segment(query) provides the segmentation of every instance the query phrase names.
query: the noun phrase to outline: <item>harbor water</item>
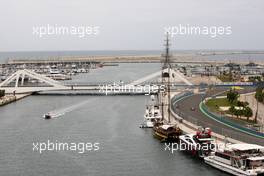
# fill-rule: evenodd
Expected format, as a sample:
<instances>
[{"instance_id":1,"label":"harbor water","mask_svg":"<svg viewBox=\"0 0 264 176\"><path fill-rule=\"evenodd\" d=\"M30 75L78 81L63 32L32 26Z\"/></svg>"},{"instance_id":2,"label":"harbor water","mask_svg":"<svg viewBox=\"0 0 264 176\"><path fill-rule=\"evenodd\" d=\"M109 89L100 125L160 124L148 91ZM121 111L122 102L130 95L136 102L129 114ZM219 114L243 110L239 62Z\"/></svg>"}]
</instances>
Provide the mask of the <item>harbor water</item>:
<instances>
[{"instance_id":1,"label":"harbor water","mask_svg":"<svg viewBox=\"0 0 264 176\"><path fill-rule=\"evenodd\" d=\"M206 176L227 175L206 165L200 160L194 158L190 155L179 151L172 153L165 149L165 144L153 138L151 129L142 129L138 126L142 123L146 100L150 100L148 96L30 96L26 98L0 108L0 175L15 176L22 175L33 176L37 175L78 176L130 176L150 176L173 175L179 176L202 175ZM84 75L79 75L75 78L79 81L115 81L122 80L127 81L141 77L160 70L160 64L121 64L116 67L107 67L95 70L91 73ZM48 140L54 142L81 143L99 143L99 150L95 151L85 151L83 154L76 151L44 151L41 153L33 150L33 143L42 142L47 142ZM44 120L42 117L44 113L51 112L62 114L56 118L49 120Z\"/></svg>"}]
</instances>

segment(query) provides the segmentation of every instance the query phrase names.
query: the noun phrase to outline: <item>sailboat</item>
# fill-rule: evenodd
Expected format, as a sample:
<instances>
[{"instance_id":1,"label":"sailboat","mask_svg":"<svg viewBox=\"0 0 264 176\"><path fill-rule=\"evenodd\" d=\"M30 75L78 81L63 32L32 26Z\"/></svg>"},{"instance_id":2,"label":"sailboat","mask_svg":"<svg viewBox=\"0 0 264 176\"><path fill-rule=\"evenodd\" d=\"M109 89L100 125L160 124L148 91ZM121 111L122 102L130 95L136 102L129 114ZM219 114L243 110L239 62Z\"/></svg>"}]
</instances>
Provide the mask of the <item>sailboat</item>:
<instances>
[{"instance_id":1,"label":"sailboat","mask_svg":"<svg viewBox=\"0 0 264 176\"><path fill-rule=\"evenodd\" d=\"M165 57L163 65L161 74L162 84L166 84L166 92L160 92L160 96L161 96L160 100L162 103L161 102L162 116L162 121L155 123L153 129L153 136L164 142L178 142L179 140L179 136L182 135L182 131L176 124L172 124L171 122L170 115L170 110L171 106L170 101L171 103L170 88L170 81L171 73L170 75L171 67L170 61L169 46L169 41L168 34L167 34L165 47L166 51L164 57ZM167 113L168 119L166 120L165 121L164 114L164 108L167 109ZM164 101L167 101L167 104L164 104Z\"/></svg>"}]
</instances>

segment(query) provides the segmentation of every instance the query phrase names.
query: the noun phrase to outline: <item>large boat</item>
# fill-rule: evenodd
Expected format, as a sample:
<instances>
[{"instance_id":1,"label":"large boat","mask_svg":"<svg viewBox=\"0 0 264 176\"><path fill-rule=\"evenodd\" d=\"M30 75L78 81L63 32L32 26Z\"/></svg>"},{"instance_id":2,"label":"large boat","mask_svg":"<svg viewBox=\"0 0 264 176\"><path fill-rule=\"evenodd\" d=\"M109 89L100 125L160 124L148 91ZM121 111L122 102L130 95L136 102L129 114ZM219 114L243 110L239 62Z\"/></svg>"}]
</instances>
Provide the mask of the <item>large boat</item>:
<instances>
[{"instance_id":1,"label":"large boat","mask_svg":"<svg viewBox=\"0 0 264 176\"><path fill-rule=\"evenodd\" d=\"M253 144L228 144L222 148L220 148L210 156L205 157L204 159L205 163L206 163L218 169L237 176L245 175L246 176L257 176L264 175L264 147L262 146L257 145Z\"/></svg>"},{"instance_id":2,"label":"large boat","mask_svg":"<svg viewBox=\"0 0 264 176\"><path fill-rule=\"evenodd\" d=\"M162 117L159 106L156 102L154 97L152 94L151 99L150 104L146 105L146 110L144 116L144 120L142 124L141 123L140 128L153 128L154 124L160 121L161 121Z\"/></svg>"},{"instance_id":3,"label":"large boat","mask_svg":"<svg viewBox=\"0 0 264 176\"><path fill-rule=\"evenodd\" d=\"M200 127L196 133L197 134L188 134L179 136L179 138L181 146L183 146L182 149L183 150L190 152L195 156L197 156L201 158L205 158L204 157L209 155L214 149L215 148L214 144L214 140L211 136L211 129L209 128L204 128Z\"/></svg>"},{"instance_id":4,"label":"large boat","mask_svg":"<svg viewBox=\"0 0 264 176\"><path fill-rule=\"evenodd\" d=\"M155 137L163 142L178 142L179 140L179 136L182 135L182 131L178 126L174 125L158 123L156 123L153 128L153 133L154 137Z\"/></svg>"},{"instance_id":5,"label":"large boat","mask_svg":"<svg viewBox=\"0 0 264 176\"><path fill-rule=\"evenodd\" d=\"M172 124L171 121L171 95L170 91L171 85L170 80L171 82L171 76L174 77L171 73L172 68L171 66L169 48L169 35L168 32L166 38L165 43L165 54L163 55L164 59L162 62L163 64L161 74L161 83L165 85L165 89L159 93L161 105L162 119L162 121L154 124L153 131L154 136L162 141L167 142L178 142L179 140L179 136L182 135L182 130L176 124Z\"/></svg>"}]
</instances>

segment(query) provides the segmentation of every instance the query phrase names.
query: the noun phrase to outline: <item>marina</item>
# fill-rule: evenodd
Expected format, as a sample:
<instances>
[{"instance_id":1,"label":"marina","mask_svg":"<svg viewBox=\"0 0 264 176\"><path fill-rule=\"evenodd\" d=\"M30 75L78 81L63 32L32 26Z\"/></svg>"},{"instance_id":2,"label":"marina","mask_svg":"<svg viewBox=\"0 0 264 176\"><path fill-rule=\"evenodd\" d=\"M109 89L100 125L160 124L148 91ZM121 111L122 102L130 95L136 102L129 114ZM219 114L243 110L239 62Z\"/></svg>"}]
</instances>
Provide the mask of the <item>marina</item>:
<instances>
[{"instance_id":1,"label":"marina","mask_svg":"<svg viewBox=\"0 0 264 176\"><path fill-rule=\"evenodd\" d=\"M264 1L260 0L221 0L193 0L183 1L141 0L125 1L119 0L97 1L76 1L72 0L60 1L13 0L0 2L0 20L2 25L0 34L0 176L197 176L264 176L264 37L263 33Z\"/></svg>"},{"instance_id":2,"label":"marina","mask_svg":"<svg viewBox=\"0 0 264 176\"><path fill-rule=\"evenodd\" d=\"M180 93L178 92L173 92L176 91L172 89L170 94L170 98L168 99L169 93L164 93L165 96L155 94L150 96L144 96L141 98L137 97L131 98L133 97L127 99L140 100L142 102L138 105L139 111L137 117L137 121L133 121L134 126L129 128L133 131L140 136L142 136L142 130L145 131L146 135L144 138L148 137L147 141L151 140L148 138L153 138L152 145L157 147L158 143L158 148L162 148L164 144L160 144L156 138L163 142L183 142L183 137L188 136L193 138L198 132L189 127L186 123L178 123L182 121L178 116L172 113L168 116L168 112L173 110L168 111L168 102L177 95ZM86 97L91 100L86 100L78 102L72 105L69 105L65 107L58 107L58 105L54 104L58 108L53 108L45 110L34 115L34 117L39 117L43 115L47 115L53 118L58 119L51 123L57 123L65 118L66 121L71 119L76 112L78 114L84 110L84 107L90 106L93 107L96 101L100 104L98 100L104 99L108 102L116 98L107 97L103 98L104 97L94 98L90 96L84 95L80 97L78 96L72 99L82 99ZM134 77L134 79L139 81L131 81L134 82L140 83L144 82L143 77L148 78L154 72L158 72L162 75L160 70L161 68L160 63L155 65L151 65L155 67L155 69L148 70L144 73L139 73L138 77ZM148 124L144 122L145 127L153 127L153 129L145 129L140 130L137 125L142 123L142 117L143 115L145 120L151 120L153 116L156 119L149 125L145 125ZM51 99L52 102L53 96L48 95L44 96L38 96L36 95L22 100L24 102L31 102L31 99L36 99L46 101L45 99ZM200 153L197 151L199 157L205 158L210 156L207 150ZM205 170L202 169L202 172L212 172L212 174L219 171L214 170L213 168L208 170L207 166L202 164ZM222 142L226 139L220 137L212 131L212 135L215 141L215 139ZM184 82L184 76L177 77L178 83L183 82L187 85L191 83L187 81ZM200 162L202 161L190 160L187 158L188 162L195 163L197 164L197 167L201 167ZM118 96L118 101L112 105L119 106L117 103L127 98ZM176 158L181 156L184 152L178 151L181 153L176 154L175 161L179 162L178 158ZM63 100L66 98L70 103L70 97L55 97L54 98ZM134 69L140 66L136 64L129 64L129 68L134 65ZM104 70L104 69L96 69L92 72L100 72ZM118 67L107 67L107 69L114 70ZM121 80L120 75L116 75L116 80ZM169 83L168 78L164 78L164 83ZM208 138L207 142L212 142L212 140ZM126 65L121 65L121 70L123 66L126 69ZM128 80L122 78L122 80L128 82ZM102 77L101 81L104 82L104 78ZM163 105L159 102L157 102L162 100ZM144 101L149 103L144 105ZM171 102L172 106L176 103ZM109 110L110 107L104 106ZM85 74L94 74L90 72ZM131 115L134 114L131 109ZM193 156L193 150L190 156ZM168 75L172 75L173 71ZM11 103L8 107L12 107ZM144 114L144 106L146 107ZM178 89L179 92L182 89ZM153 145L154 142L157 145ZM219 174L223 174L220 171ZM154 135L155 138L151 137ZM89 107L89 112L91 110ZM137 154L140 155L141 152ZM182 157L187 157L183 155ZM74 76L78 77L79 75ZM111 111L112 113L115 111ZM113 128L111 127L109 130ZM138 138L135 140L139 140ZM204 143L203 139L201 139Z\"/></svg>"},{"instance_id":3,"label":"marina","mask_svg":"<svg viewBox=\"0 0 264 176\"><path fill-rule=\"evenodd\" d=\"M88 84L84 82L74 83L77 77L83 75L89 75L97 72L99 73L106 68L101 66L87 72L85 70L76 72L77 74L72 74L70 79L66 79L66 75L62 75L61 69L54 65L50 67L46 67L49 74L45 74L26 69L20 69L4 80L0 84L3 90L8 94L19 95L25 93L33 94L33 97L44 99L51 96L64 95L73 96L79 95L90 98L89 99L70 105L63 107L58 107L38 115L45 120L60 121L64 119L69 115L75 112L77 113L85 107L89 106L93 106L93 102L99 99L94 97L101 91L101 95L113 95L117 96L124 95L149 95L145 98L145 114L142 109L143 122L139 124L143 131L148 130L147 134L154 137L154 139L159 139L155 142L178 144L186 146L184 150L179 152L191 153L190 157L199 158L199 162L205 163L228 173L235 175L260 175L263 171L263 153L253 154L250 151L250 155L238 165L234 165L234 160L230 164L225 166L226 162L219 158L220 145L228 146L245 145L258 145L254 144L246 144L238 138L227 138L227 133L220 134L213 130L216 126L205 127L199 126L185 119L177 110L181 104L178 105L178 101L194 94L198 94L202 90L201 85L194 85L188 76L177 67L173 66L170 60L169 40L167 36L165 52L160 64L151 65L155 67L155 73L148 71L140 74L132 80L121 79L119 74L115 79L118 83L113 83L105 82L105 86L101 89L105 80L99 80L102 82L93 83ZM130 92L130 88L137 90L136 86L145 86L151 84L147 91L142 89L138 92ZM193 106L188 106L190 112L195 112L198 110ZM106 69L118 70L119 66L111 66ZM73 67L67 73L76 73L71 70L83 68ZM95 93L83 93L79 91L87 91L88 90ZM158 87L154 83L159 83L162 87ZM131 64L130 62L129 67L133 65L137 66L140 64ZM261 139L260 142L254 141L254 143L262 144ZM253 165L252 161L256 161L255 165ZM183 87L174 85L184 85ZM60 79L56 79L57 75ZM37 96L39 95L47 95L45 96Z\"/></svg>"}]
</instances>

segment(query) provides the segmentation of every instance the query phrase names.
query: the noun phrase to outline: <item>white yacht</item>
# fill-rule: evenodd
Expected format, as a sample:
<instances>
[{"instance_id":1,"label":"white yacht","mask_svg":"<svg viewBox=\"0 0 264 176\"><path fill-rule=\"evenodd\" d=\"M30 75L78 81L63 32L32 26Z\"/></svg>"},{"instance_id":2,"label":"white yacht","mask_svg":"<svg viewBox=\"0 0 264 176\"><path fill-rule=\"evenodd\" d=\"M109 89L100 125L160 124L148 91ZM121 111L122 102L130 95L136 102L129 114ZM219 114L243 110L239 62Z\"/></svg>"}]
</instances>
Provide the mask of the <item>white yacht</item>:
<instances>
[{"instance_id":1,"label":"white yacht","mask_svg":"<svg viewBox=\"0 0 264 176\"><path fill-rule=\"evenodd\" d=\"M49 70L49 74L60 74L59 68L58 70L56 66L52 66Z\"/></svg>"},{"instance_id":2,"label":"white yacht","mask_svg":"<svg viewBox=\"0 0 264 176\"><path fill-rule=\"evenodd\" d=\"M211 136L211 129L209 128L204 128L200 127L196 134L188 134L179 136L180 143L181 145L184 144L184 148L181 150L184 150L190 152L195 156L197 156L201 158L205 158L204 157L209 155L215 148L214 141L215 141Z\"/></svg>"},{"instance_id":3,"label":"white yacht","mask_svg":"<svg viewBox=\"0 0 264 176\"><path fill-rule=\"evenodd\" d=\"M141 123L140 128L153 128L154 124L155 123L161 121L162 117L159 106L156 102L156 101L153 95L151 96L151 100L149 104L147 105L146 106L146 110L144 116L144 120L142 124Z\"/></svg>"},{"instance_id":4,"label":"white yacht","mask_svg":"<svg viewBox=\"0 0 264 176\"><path fill-rule=\"evenodd\" d=\"M46 76L55 80L71 80L71 77L69 75L63 74L47 74Z\"/></svg>"},{"instance_id":5,"label":"white yacht","mask_svg":"<svg viewBox=\"0 0 264 176\"><path fill-rule=\"evenodd\" d=\"M233 175L240 176L244 175L245 176L255 176L264 175L264 147L254 144L226 144L226 146L224 146L221 150L220 148L210 156L204 158L205 163L206 163L218 169L226 172Z\"/></svg>"}]
</instances>

